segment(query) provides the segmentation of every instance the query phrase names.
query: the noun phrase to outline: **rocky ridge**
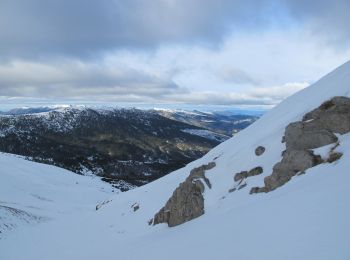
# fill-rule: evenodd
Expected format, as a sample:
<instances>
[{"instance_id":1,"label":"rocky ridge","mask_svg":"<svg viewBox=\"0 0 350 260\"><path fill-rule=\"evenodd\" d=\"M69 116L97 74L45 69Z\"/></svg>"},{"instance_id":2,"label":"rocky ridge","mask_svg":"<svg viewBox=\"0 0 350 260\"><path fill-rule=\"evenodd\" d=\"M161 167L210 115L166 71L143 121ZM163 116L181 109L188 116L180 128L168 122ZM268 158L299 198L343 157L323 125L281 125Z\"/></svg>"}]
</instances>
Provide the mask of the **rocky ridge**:
<instances>
[{"instance_id":1,"label":"rocky ridge","mask_svg":"<svg viewBox=\"0 0 350 260\"><path fill-rule=\"evenodd\" d=\"M282 160L274 165L272 174L264 179L265 187L253 187L250 193L269 192L285 184L294 176L303 173L308 169L324 162L333 162L341 157L339 154L330 152L329 158L323 160L320 155L315 155L313 149L319 148L330 144L334 144L332 151L337 146L339 146L337 134L341 135L350 132L350 98L344 97L335 97L325 102L319 107L304 115L302 121L290 123L286 128L284 140L286 145L286 149L282 155Z\"/></svg>"},{"instance_id":2,"label":"rocky ridge","mask_svg":"<svg viewBox=\"0 0 350 260\"><path fill-rule=\"evenodd\" d=\"M341 145L338 141L337 135L345 134L350 132L350 98L344 97L335 97L325 102L319 107L304 115L302 121L290 123L285 130L285 134L281 141L286 145L286 150L282 152L282 160L274 165L272 174L264 178L264 187L251 187L250 194L265 192L270 192L287 183L293 177L305 173L306 170L322 163L333 163L342 157L342 153L336 152L336 148ZM153 224L166 223L171 227L187 222L204 214L204 198L202 195L205 188L203 181L211 189L211 184L209 180L205 175L205 171L215 167L215 162L192 169L190 174L182 184L176 189L166 204L154 217ZM247 186L246 179L263 173L263 168L258 166L249 170L239 172L234 175L234 180L237 184L235 188L230 189L229 193L242 189ZM323 158L314 152L314 150L327 145L331 145L327 158ZM255 150L255 156L261 156L265 151L264 146L258 146Z\"/></svg>"}]
</instances>

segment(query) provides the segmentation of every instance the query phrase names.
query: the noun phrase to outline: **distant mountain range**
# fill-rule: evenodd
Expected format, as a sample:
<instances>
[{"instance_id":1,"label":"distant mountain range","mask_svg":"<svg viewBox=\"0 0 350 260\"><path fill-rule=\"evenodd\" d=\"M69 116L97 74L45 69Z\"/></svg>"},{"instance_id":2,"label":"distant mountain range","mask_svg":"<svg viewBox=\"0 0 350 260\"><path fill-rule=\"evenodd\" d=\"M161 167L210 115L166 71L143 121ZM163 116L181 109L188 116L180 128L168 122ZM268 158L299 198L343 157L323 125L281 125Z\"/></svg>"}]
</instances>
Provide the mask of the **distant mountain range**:
<instances>
[{"instance_id":1,"label":"distant mountain range","mask_svg":"<svg viewBox=\"0 0 350 260\"><path fill-rule=\"evenodd\" d=\"M156 110L159 114L170 119L178 121L192 125L210 130L214 132L229 136L231 136L236 133L245 128L251 124L260 117L256 115L237 114L233 112L228 111L216 112L203 112L195 110L194 111L176 110L172 110L160 109Z\"/></svg>"},{"instance_id":2,"label":"distant mountain range","mask_svg":"<svg viewBox=\"0 0 350 260\"><path fill-rule=\"evenodd\" d=\"M125 190L145 184L181 167L202 156L215 146L229 138L231 133L242 129L255 121L259 117L239 115L230 116L196 111L191 112L187 111L120 109L94 109L83 107L71 107L47 107L14 109L0 115L0 151L26 156L30 160L51 164L67 169L80 174L93 174L101 176L121 190Z\"/></svg>"}]
</instances>

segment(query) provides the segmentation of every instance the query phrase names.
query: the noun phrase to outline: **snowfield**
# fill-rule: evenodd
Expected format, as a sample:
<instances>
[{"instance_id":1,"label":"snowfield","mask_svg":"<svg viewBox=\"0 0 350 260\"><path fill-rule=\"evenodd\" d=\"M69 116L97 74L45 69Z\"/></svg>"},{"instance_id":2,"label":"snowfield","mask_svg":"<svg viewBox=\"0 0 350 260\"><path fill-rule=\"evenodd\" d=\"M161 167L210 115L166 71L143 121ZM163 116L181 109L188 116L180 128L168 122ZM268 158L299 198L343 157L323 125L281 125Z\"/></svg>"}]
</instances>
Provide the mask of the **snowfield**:
<instances>
[{"instance_id":1,"label":"snowfield","mask_svg":"<svg viewBox=\"0 0 350 260\"><path fill-rule=\"evenodd\" d=\"M219 134L208 130L198 129L184 129L181 131L189 134L194 135L195 135L206 138L212 140L222 142L228 139L229 137L225 135Z\"/></svg>"},{"instance_id":2,"label":"snowfield","mask_svg":"<svg viewBox=\"0 0 350 260\"><path fill-rule=\"evenodd\" d=\"M97 204L110 197L113 192L119 192L108 184L102 181L97 176L81 176L60 168L28 161L21 157L8 154L0 153L0 246L4 239L10 232L29 224L35 224L55 220L59 217L76 213L80 214L85 212L94 211Z\"/></svg>"},{"instance_id":3,"label":"snowfield","mask_svg":"<svg viewBox=\"0 0 350 260\"><path fill-rule=\"evenodd\" d=\"M327 260L331 259L350 260L349 236L350 232L350 205L349 201L350 179L350 134L340 135L340 145L336 150L343 153L343 158L333 163L325 163L309 169L305 174L295 177L285 185L269 193L249 195L250 187L263 186L263 178L271 174L273 165L280 160L285 146L281 141L286 126L291 122L301 120L304 114L319 106L325 101L335 96L350 96L350 61L309 87L287 99L248 128L216 147L202 158L152 183L125 193L114 194L97 179L74 175L54 167L27 162L22 159L6 155L0 155L0 205L18 208L36 216L51 219L40 223L22 224L8 232L0 241L0 259L13 260L49 259L54 260L126 259L224 259L255 260L259 259L294 260ZM212 189L205 189L205 215L179 226L171 228L164 224L153 226L147 224L166 202L178 185L186 179L191 169L214 161L217 166L205 173L212 183ZM246 187L231 193L227 191L235 186L234 173L251 169L260 165L264 170L263 174L248 178ZM267 149L261 157L254 154L255 148L260 145ZM96 211L93 206L102 201L107 201ZM316 151L324 155L330 147L325 147ZM133 206L136 202L140 206L137 211Z\"/></svg>"}]
</instances>

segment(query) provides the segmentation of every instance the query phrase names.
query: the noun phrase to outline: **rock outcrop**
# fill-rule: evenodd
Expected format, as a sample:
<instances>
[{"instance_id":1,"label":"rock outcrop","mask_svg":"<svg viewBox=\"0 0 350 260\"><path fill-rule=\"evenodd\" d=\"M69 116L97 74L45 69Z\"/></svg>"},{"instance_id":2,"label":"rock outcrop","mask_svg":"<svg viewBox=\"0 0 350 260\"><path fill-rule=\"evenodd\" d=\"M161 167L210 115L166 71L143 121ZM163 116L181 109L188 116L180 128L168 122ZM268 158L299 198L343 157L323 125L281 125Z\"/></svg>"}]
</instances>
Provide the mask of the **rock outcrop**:
<instances>
[{"instance_id":1,"label":"rock outcrop","mask_svg":"<svg viewBox=\"0 0 350 260\"><path fill-rule=\"evenodd\" d=\"M235 174L234 179L234 181L239 181L241 180L249 177L258 175L262 173L263 172L263 168L259 166L254 168L249 171L243 171Z\"/></svg>"},{"instance_id":2,"label":"rock outcrop","mask_svg":"<svg viewBox=\"0 0 350 260\"><path fill-rule=\"evenodd\" d=\"M278 163L273 167L273 173L269 176L265 177L264 181L265 187L264 191L266 192L271 191L281 186L290 180L294 176L298 173L302 172L323 162L320 156L314 155L312 151L302 150L287 150L284 154L282 161Z\"/></svg>"},{"instance_id":3,"label":"rock outcrop","mask_svg":"<svg viewBox=\"0 0 350 260\"><path fill-rule=\"evenodd\" d=\"M215 167L215 162L211 162L207 164L196 168L191 170L190 174L184 182L180 184L178 188L174 191L171 197L167 202L165 206L155 215L153 221L153 225L161 223L167 223L169 227L177 226L183 223L191 220L200 216L204 214L204 198L202 194L205 189L205 184L211 189L211 184L209 180L205 175L205 171L209 170Z\"/></svg>"},{"instance_id":4,"label":"rock outcrop","mask_svg":"<svg viewBox=\"0 0 350 260\"><path fill-rule=\"evenodd\" d=\"M261 146L258 146L255 150L255 155L258 156L262 155L265 151L265 147Z\"/></svg>"},{"instance_id":5,"label":"rock outcrop","mask_svg":"<svg viewBox=\"0 0 350 260\"><path fill-rule=\"evenodd\" d=\"M350 132L350 98L344 97L335 97L324 103L318 108L308 113L304 116L302 121L291 123L286 128L283 140L286 145L286 150L282 153L283 159L273 167L273 173L264 179L265 187L255 187L251 189L250 193L269 192L283 185L287 182L294 176L312 167L324 162L320 156L314 154L312 150L338 141L336 134L344 134ZM332 162L339 159L342 155L332 150L326 162Z\"/></svg>"}]
</instances>

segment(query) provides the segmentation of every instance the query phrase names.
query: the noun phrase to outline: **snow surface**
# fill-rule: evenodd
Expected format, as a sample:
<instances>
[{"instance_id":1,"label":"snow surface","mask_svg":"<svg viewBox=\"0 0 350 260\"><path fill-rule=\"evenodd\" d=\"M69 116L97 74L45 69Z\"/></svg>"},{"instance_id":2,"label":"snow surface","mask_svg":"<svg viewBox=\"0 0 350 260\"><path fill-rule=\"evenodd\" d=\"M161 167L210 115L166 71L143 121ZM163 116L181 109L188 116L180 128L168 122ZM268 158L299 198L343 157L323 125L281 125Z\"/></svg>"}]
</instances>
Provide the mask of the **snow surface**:
<instances>
[{"instance_id":1,"label":"snow surface","mask_svg":"<svg viewBox=\"0 0 350 260\"><path fill-rule=\"evenodd\" d=\"M350 231L350 205L349 201L350 179L350 134L340 136L340 145L336 150L343 153L343 158L331 164L322 164L308 170L306 174L295 177L285 185L270 193L249 195L250 188L254 186L262 186L264 177L271 174L273 165L281 159L281 153L286 147L281 141L285 127L291 122L301 120L302 116L334 96L350 96L350 61L323 78L318 82L287 99L256 122L227 141L217 146L202 158L154 182L139 188L112 196L98 210L91 210L91 206L105 195L92 183L88 185L90 192L79 194L87 189L73 189L74 181L68 181L72 177L67 174L58 175L51 179L52 172L58 169L46 166L46 173L42 168L40 180L25 177L27 170L36 175L34 164L22 166L22 159L0 155L1 164L8 163L7 170L0 169L0 197L2 202L19 203L21 207L42 205L42 200L29 196L34 192L38 195L54 201L48 211L35 210L35 214L42 216L50 215L52 220L44 223L13 229L0 243L0 259L12 260L33 259L67 260L112 259L232 259L245 260L249 259L318 260L328 259L346 260L350 259L349 235ZM216 161L216 167L205 173L212 183L212 189L205 190L205 215L172 229L162 224L150 227L147 223L169 198L174 190L188 175L191 169L212 161ZM236 185L233 180L234 174L243 170L248 170L257 166L263 166L264 174L248 178L246 187L232 193L227 192ZM256 157L254 151L259 144L266 148L265 154ZM67 182L69 187L66 195L56 190L64 190ZM133 208L136 202L140 207L136 212ZM77 197L84 198L80 203Z\"/></svg>"},{"instance_id":2,"label":"snow surface","mask_svg":"<svg viewBox=\"0 0 350 260\"><path fill-rule=\"evenodd\" d=\"M81 176L57 167L27 161L23 157L0 153L0 246L2 238L7 237L8 233L14 229L32 223L44 222L58 218L61 216L88 211L94 211L97 204L102 201L111 196L112 192L119 192L112 187L95 176Z\"/></svg>"},{"instance_id":3,"label":"snow surface","mask_svg":"<svg viewBox=\"0 0 350 260\"><path fill-rule=\"evenodd\" d=\"M208 139L216 141L222 142L228 139L229 138L228 136L216 133L209 130L201 129L185 129L181 130L181 131L189 134L199 136Z\"/></svg>"}]
</instances>

